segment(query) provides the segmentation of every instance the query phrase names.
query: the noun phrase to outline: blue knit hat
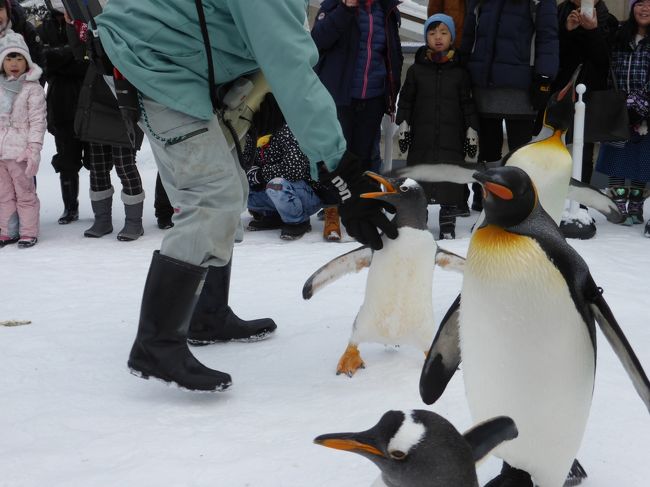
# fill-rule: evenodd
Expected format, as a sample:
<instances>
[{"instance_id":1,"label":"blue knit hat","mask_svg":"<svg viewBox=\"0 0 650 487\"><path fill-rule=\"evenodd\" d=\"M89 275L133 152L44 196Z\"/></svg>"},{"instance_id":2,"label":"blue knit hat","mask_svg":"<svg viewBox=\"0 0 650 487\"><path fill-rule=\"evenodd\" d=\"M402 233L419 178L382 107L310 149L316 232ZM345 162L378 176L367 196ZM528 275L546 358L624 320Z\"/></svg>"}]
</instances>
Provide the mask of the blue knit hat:
<instances>
[{"instance_id":1,"label":"blue knit hat","mask_svg":"<svg viewBox=\"0 0 650 487\"><path fill-rule=\"evenodd\" d=\"M453 19L449 16L445 14L439 13L431 16L427 19L424 25L424 31L425 43L429 27L435 22L440 22L446 25L450 31L451 37L451 43L453 44L455 40L455 25Z\"/></svg>"}]
</instances>

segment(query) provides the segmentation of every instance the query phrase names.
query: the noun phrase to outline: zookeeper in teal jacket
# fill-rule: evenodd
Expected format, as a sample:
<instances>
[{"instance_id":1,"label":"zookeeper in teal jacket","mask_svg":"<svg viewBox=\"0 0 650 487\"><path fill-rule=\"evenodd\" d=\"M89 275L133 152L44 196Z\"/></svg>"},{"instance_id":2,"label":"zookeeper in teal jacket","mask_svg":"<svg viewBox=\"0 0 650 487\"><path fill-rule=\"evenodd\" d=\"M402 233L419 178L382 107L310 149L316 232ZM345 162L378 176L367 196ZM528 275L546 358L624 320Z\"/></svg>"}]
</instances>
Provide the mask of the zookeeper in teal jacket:
<instances>
[{"instance_id":1,"label":"zookeeper in teal jacket","mask_svg":"<svg viewBox=\"0 0 650 487\"><path fill-rule=\"evenodd\" d=\"M233 243L241 236L241 216L247 199L248 185L246 176L232 153L212 108L209 89L207 54L195 2L160 0L111 0L97 20L100 41L115 67L135 86L140 95L140 124L148 137L164 186L175 209L174 227L165 234L160 251L154 252L143 294L139 326L128 364L132 372L144 378L154 377L190 390L215 391L230 387L231 376L204 366L190 352L187 345L232 340L256 340L270 335L277 327L271 319L241 321L227 305ZM341 218L350 235L377 250L382 246L378 228L391 238L398 236L396 228L383 213L380 201L358 197L362 193L376 190L376 185L361 173L361 162L347 151L333 101L312 70L319 57L305 24L307 0L202 0L217 86L261 69L291 129L311 163L313 178L329 179L339 191ZM205 281L197 304L196 296Z\"/></svg>"}]
</instances>

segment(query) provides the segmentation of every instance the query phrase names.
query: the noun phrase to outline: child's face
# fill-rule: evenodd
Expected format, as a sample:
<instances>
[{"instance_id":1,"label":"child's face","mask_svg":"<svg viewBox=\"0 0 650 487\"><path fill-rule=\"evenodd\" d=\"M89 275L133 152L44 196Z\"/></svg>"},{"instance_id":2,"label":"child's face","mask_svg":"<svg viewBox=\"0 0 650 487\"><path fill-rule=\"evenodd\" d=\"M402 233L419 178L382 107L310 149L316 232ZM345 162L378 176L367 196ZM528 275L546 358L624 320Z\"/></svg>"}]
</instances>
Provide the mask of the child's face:
<instances>
[{"instance_id":1,"label":"child's face","mask_svg":"<svg viewBox=\"0 0 650 487\"><path fill-rule=\"evenodd\" d=\"M451 43L451 34L448 28L445 24L441 23L436 27L428 30L427 35L427 44L429 48L436 52L443 52L449 50Z\"/></svg>"},{"instance_id":2,"label":"child's face","mask_svg":"<svg viewBox=\"0 0 650 487\"><path fill-rule=\"evenodd\" d=\"M20 76L27 71L27 61L22 55L14 53L9 53L5 58L3 62L3 70L7 76L12 76L16 78Z\"/></svg>"},{"instance_id":3,"label":"child's face","mask_svg":"<svg viewBox=\"0 0 650 487\"><path fill-rule=\"evenodd\" d=\"M650 25L650 0L641 0L634 4L633 11L634 17L640 29L643 33L647 33L647 30Z\"/></svg>"}]
</instances>

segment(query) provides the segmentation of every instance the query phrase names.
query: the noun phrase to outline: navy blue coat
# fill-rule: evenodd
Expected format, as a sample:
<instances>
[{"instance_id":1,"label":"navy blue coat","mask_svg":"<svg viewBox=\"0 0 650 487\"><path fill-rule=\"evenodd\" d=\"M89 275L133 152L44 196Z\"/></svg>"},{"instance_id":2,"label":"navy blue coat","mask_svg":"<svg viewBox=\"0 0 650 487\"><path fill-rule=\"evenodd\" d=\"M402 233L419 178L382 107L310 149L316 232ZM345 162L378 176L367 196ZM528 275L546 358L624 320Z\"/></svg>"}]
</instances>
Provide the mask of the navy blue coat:
<instances>
[{"instance_id":1,"label":"navy blue coat","mask_svg":"<svg viewBox=\"0 0 650 487\"><path fill-rule=\"evenodd\" d=\"M321 5L312 30L312 37L319 51L320 57L315 69L321 80L339 106L348 106L351 102L351 89L360 43L360 32L355 9L344 6L340 0L324 0ZM403 59L399 35L400 18L397 0L379 0L383 4L385 15L385 27L387 48L386 53L386 113L395 113L395 100L400 88Z\"/></svg>"},{"instance_id":2,"label":"navy blue coat","mask_svg":"<svg viewBox=\"0 0 650 487\"><path fill-rule=\"evenodd\" d=\"M464 58L469 60L467 65L474 85L482 87L508 87L528 90L535 76L540 75L554 79L559 69L559 48L557 10L555 0L540 0L535 9L535 23L532 17L532 0L471 0L467 11L461 48ZM535 37L534 49L531 46L534 33ZM534 59L531 64L531 52L534 50ZM480 20L476 20L478 12Z\"/></svg>"}]
</instances>

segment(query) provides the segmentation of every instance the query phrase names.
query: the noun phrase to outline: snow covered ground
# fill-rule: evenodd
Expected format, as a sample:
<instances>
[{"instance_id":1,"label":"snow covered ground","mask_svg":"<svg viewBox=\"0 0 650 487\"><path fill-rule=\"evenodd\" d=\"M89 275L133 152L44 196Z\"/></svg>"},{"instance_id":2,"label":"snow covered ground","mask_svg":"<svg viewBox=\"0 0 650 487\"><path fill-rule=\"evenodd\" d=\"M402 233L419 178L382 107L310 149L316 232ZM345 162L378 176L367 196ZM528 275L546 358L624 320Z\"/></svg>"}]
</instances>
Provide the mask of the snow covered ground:
<instances>
[{"instance_id":1,"label":"snow covered ground","mask_svg":"<svg viewBox=\"0 0 650 487\"><path fill-rule=\"evenodd\" d=\"M30 325L0 328L0 486L5 487L186 487L247 487L366 486L377 476L377 468L362 457L313 445L312 439L321 433L360 430L372 426L386 410L424 408L417 387L423 352L405 347L395 350L376 345L362 345L361 352L368 366L351 379L334 374L336 363L347 342L354 317L364 294L365 272L342 279L308 301L301 300L301 287L308 276L328 259L357 247L354 242L324 243L319 235L323 224L313 218L314 231L298 242L284 242L273 232L250 233L235 249L231 303L243 317L272 316L280 326L274 338L256 344L222 344L192 349L204 364L233 374L234 386L224 394L190 394L157 382L138 379L128 373L125 362L136 330L141 293L152 252L165 234L156 228L153 213L154 164L148 146L140 154L139 165L147 190L144 237L134 242L118 242L113 234L97 240L81 236L92 220L88 196L88 172L82 170L81 221L64 227L55 223L62 210L57 178L49 164L54 145L48 135L38 178L42 225L40 240L35 248L20 250L14 246L0 249L0 270L5 280L0 291L0 320L32 320ZM647 487L650 483L649 441L650 418L617 359L599 332L599 356L592 412L579 456L590 475L585 487ZM650 280L650 240L642 237L642 228L612 226L597 215L598 237L585 242L572 242L585 259L646 369L650 372L650 322L647 303ZM463 431L471 426L460 372L434 408ZM459 291L461 276L438 269L434 275L434 310L439 321ZM473 217L458 220L457 240L444 242L444 247L464 255ZM497 474L500 463L492 457L478 469L482 484ZM118 197L114 201L114 227L121 228L123 213ZM437 208L431 208L431 221L437 222Z\"/></svg>"}]
</instances>

